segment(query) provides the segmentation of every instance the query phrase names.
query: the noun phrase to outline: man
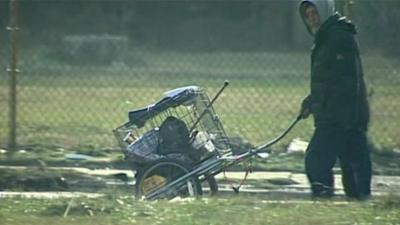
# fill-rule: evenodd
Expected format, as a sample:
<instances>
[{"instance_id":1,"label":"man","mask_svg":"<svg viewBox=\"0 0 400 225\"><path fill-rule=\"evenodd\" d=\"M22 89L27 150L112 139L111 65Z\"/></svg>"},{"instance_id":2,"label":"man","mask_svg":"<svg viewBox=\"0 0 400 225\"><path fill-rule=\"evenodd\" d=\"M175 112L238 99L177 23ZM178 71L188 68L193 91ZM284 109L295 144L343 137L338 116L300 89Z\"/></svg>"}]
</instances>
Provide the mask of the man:
<instances>
[{"instance_id":1,"label":"man","mask_svg":"<svg viewBox=\"0 0 400 225\"><path fill-rule=\"evenodd\" d=\"M371 194L371 166L370 155L367 144L367 130L369 118L369 109L358 46L354 38L356 31L354 25L337 13L335 13L334 0L302 0L299 7L300 14L309 32L314 38L314 44L311 57L311 82L310 93L302 103L301 114L302 118L306 118L312 113L314 120L315 130L307 150L305 161L305 169L310 183L313 197L328 198L334 196L334 176L332 170L338 157L342 172L342 181L345 193L347 197L361 200L369 198Z\"/></svg>"}]
</instances>

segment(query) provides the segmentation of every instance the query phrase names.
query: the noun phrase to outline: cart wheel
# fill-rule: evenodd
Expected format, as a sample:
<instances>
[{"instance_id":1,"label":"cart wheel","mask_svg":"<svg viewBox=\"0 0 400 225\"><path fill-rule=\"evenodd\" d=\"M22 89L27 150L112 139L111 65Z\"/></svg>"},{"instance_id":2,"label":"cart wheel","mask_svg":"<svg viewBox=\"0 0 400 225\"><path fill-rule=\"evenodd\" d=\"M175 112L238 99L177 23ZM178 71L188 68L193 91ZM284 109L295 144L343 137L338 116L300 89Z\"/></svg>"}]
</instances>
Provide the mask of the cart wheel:
<instances>
[{"instance_id":1,"label":"cart wheel","mask_svg":"<svg viewBox=\"0 0 400 225\"><path fill-rule=\"evenodd\" d=\"M139 173L137 177L136 188L136 195L137 199L171 199L175 197L180 197L184 198L189 197L197 197L202 195L202 189L199 181L197 177L191 177L186 180L179 183L163 191L162 188L181 177L188 173L189 173L189 167L185 164L180 161L172 159L161 159L151 163ZM158 190L160 193L155 194Z\"/></svg>"}]
</instances>

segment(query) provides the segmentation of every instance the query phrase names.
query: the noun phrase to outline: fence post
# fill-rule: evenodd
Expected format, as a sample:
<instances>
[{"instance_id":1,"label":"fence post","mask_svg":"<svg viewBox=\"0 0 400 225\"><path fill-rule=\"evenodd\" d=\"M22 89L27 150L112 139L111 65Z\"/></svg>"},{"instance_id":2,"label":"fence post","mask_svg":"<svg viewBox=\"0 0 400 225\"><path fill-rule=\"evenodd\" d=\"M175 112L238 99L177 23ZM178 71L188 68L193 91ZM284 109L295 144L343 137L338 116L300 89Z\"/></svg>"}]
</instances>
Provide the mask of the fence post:
<instances>
[{"instance_id":1,"label":"fence post","mask_svg":"<svg viewBox=\"0 0 400 225\"><path fill-rule=\"evenodd\" d=\"M344 12L344 16L348 19L351 20L352 18L352 7L354 6L355 2L354 0L345 0L343 12Z\"/></svg>"},{"instance_id":2,"label":"fence post","mask_svg":"<svg viewBox=\"0 0 400 225\"><path fill-rule=\"evenodd\" d=\"M17 75L18 71L17 66L17 33L19 29L18 26L18 0L10 0L10 9L9 7L10 12L9 25L7 29L10 33L9 37L10 39L10 58L9 65L7 69L9 76L9 130L8 147L11 152L15 152L17 145Z\"/></svg>"}]
</instances>

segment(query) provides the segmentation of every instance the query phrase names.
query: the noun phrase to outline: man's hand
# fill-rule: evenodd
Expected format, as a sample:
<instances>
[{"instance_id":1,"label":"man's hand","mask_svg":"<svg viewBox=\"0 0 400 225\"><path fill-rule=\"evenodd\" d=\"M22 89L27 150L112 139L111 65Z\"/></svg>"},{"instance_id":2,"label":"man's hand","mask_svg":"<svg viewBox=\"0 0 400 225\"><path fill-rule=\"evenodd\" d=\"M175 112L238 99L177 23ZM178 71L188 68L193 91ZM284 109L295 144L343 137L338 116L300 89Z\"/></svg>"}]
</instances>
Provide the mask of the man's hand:
<instances>
[{"instance_id":1,"label":"man's hand","mask_svg":"<svg viewBox=\"0 0 400 225\"><path fill-rule=\"evenodd\" d=\"M311 113L309 109L308 108L304 108L302 107L300 111L300 115L299 115L301 119L304 119L308 118Z\"/></svg>"},{"instance_id":2,"label":"man's hand","mask_svg":"<svg viewBox=\"0 0 400 225\"><path fill-rule=\"evenodd\" d=\"M301 105L301 107L300 111L299 116L301 119L305 119L308 118L311 113L310 106L310 96L307 96L303 101Z\"/></svg>"}]
</instances>

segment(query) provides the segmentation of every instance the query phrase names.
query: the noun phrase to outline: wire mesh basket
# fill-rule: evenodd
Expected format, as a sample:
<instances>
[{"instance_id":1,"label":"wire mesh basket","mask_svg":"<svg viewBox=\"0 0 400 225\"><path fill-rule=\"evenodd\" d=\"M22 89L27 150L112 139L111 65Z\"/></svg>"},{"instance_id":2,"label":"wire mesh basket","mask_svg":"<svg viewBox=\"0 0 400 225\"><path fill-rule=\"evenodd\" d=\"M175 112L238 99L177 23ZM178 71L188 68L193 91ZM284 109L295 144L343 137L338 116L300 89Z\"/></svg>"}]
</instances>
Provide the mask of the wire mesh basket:
<instances>
[{"instance_id":1,"label":"wire mesh basket","mask_svg":"<svg viewBox=\"0 0 400 225\"><path fill-rule=\"evenodd\" d=\"M222 155L231 154L231 150L228 139L219 118L210 104L210 100L207 94L200 88L196 86L190 86L172 90L165 93L164 97L158 102L147 107L129 112L129 121L113 130L114 133L126 157L138 162L146 162L161 158L166 156L159 153L161 139L159 129L167 119L173 117L183 121L186 126L190 136L190 146L199 151L200 156L200 160L213 155Z\"/></svg>"}]
</instances>

